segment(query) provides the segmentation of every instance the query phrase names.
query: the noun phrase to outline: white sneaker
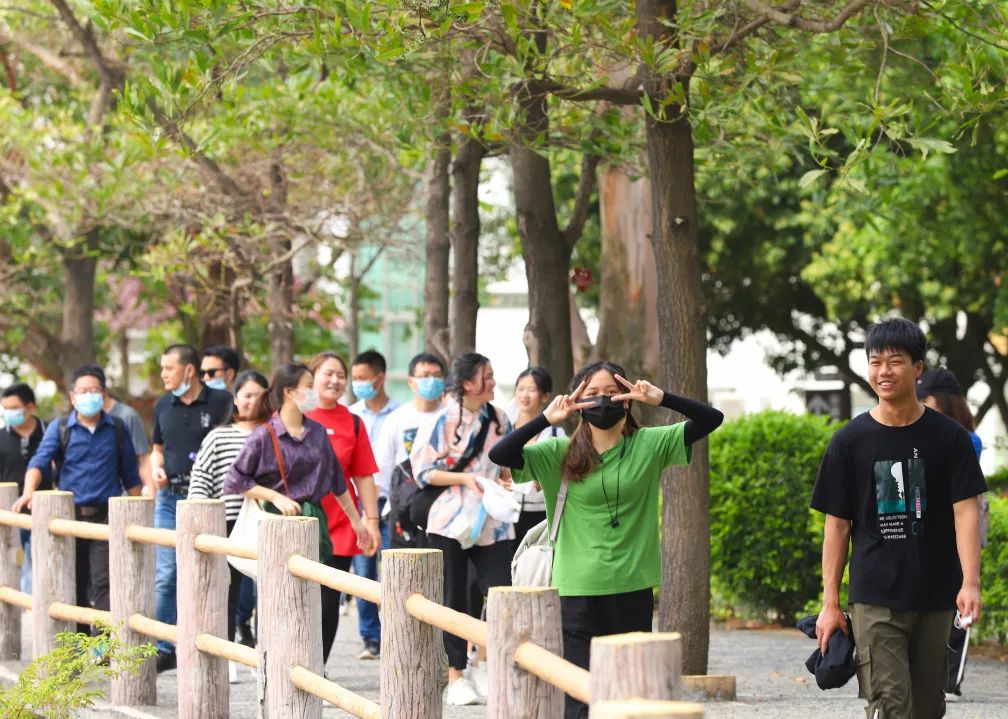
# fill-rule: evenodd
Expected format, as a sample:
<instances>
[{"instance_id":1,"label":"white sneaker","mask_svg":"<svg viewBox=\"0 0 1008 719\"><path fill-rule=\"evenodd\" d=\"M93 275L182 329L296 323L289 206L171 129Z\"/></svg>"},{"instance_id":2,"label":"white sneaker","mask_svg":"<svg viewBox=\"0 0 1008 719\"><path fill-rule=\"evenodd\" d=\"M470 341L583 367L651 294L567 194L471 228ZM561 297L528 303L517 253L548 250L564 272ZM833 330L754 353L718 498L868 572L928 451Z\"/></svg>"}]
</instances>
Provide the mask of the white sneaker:
<instances>
[{"instance_id":1,"label":"white sneaker","mask_svg":"<svg viewBox=\"0 0 1008 719\"><path fill-rule=\"evenodd\" d=\"M461 706L477 704L481 703L481 699L473 683L464 676L448 684L443 693L443 704L450 706Z\"/></svg>"},{"instance_id":2,"label":"white sneaker","mask_svg":"<svg viewBox=\"0 0 1008 719\"><path fill-rule=\"evenodd\" d=\"M488 693L488 672L486 662L474 662L464 671L464 677L469 679L480 696L485 699Z\"/></svg>"},{"instance_id":3,"label":"white sneaker","mask_svg":"<svg viewBox=\"0 0 1008 719\"><path fill-rule=\"evenodd\" d=\"M238 669L236 663L232 661L228 661L228 667L229 683L234 684L238 683Z\"/></svg>"}]
</instances>

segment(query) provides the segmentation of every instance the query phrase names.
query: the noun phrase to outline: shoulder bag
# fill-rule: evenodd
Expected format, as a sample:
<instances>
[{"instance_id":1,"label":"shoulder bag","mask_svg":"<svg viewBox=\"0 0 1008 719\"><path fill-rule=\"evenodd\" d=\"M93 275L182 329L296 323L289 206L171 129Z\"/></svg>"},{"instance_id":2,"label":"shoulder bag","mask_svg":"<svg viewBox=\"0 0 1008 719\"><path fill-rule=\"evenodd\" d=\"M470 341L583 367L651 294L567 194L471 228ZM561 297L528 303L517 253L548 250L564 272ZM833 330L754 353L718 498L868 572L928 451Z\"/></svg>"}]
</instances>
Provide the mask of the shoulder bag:
<instances>
[{"instance_id":1,"label":"shoulder bag","mask_svg":"<svg viewBox=\"0 0 1008 719\"><path fill-rule=\"evenodd\" d=\"M558 534L559 526L566 502L568 483L564 478L558 492L554 517L552 527L546 519L531 528L520 542L511 564L512 586L539 587L550 587L551 583L554 547Z\"/></svg>"}]
</instances>

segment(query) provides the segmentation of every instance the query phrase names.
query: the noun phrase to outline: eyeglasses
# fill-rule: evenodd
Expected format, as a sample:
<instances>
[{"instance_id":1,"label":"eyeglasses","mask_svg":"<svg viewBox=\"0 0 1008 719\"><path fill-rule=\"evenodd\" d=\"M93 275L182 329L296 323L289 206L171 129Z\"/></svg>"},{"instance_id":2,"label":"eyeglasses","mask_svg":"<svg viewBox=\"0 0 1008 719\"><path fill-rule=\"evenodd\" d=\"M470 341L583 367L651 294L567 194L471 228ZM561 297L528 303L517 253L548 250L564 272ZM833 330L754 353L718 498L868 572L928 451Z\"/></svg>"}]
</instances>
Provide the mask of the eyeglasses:
<instances>
[{"instance_id":1,"label":"eyeglasses","mask_svg":"<svg viewBox=\"0 0 1008 719\"><path fill-rule=\"evenodd\" d=\"M208 376L212 378L218 374L216 373L224 372L226 368L209 368L205 369L201 369L199 374L203 377Z\"/></svg>"}]
</instances>

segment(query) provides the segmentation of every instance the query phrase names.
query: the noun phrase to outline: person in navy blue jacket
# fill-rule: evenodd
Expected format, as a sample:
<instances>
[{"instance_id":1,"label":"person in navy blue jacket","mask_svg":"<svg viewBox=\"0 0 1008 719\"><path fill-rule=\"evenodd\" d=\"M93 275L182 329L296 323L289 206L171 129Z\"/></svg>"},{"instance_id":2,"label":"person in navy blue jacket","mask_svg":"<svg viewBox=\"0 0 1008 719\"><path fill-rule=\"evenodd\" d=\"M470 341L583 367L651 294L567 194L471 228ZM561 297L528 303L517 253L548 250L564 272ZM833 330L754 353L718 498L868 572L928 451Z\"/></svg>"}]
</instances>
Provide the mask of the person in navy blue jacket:
<instances>
[{"instance_id":1,"label":"person in navy blue jacket","mask_svg":"<svg viewBox=\"0 0 1008 719\"><path fill-rule=\"evenodd\" d=\"M73 493L76 520L107 524L109 498L127 494L139 496L141 488L137 459L128 428L121 420L103 411L105 383L104 372L98 366L90 365L76 369L72 377L69 397L74 408L66 419L53 422L49 425L36 452L29 462L22 495L14 504L13 511L18 512L24 507L31 508L32 497L42 480L44 471L55 462L59 472L59 489ZM109 547L107 542L76 539L76 565L77 605L109 611ZM77 632L89 632L88 626L78 625Z\"/></svg>"}]
</instances>

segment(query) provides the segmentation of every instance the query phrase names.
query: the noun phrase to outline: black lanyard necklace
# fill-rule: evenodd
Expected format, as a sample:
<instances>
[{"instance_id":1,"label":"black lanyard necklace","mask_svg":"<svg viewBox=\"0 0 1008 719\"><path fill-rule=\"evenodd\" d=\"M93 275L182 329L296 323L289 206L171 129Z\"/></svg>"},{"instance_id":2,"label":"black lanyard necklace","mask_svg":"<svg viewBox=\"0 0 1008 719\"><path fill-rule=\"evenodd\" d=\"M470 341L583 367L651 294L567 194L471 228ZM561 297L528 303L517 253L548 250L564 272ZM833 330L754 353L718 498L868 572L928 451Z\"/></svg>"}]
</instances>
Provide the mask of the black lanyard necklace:
<instances>
[{"instance_id":1,"label":"black lanyard necklace","mask_svg":"<svg viewBox=\"0 0 1008 719\"><path fill-rule=\"evenodd\" d=\"M611 506L605 486L605 482L604 465L602 471L601 484L610 520L610 527L615 528L620 527L619 512L620 482L620 467L625 451L628 438L624 437L623 442L617 463L617 483L615 499L615 512Z\"/></svg>"}]
</instances>

